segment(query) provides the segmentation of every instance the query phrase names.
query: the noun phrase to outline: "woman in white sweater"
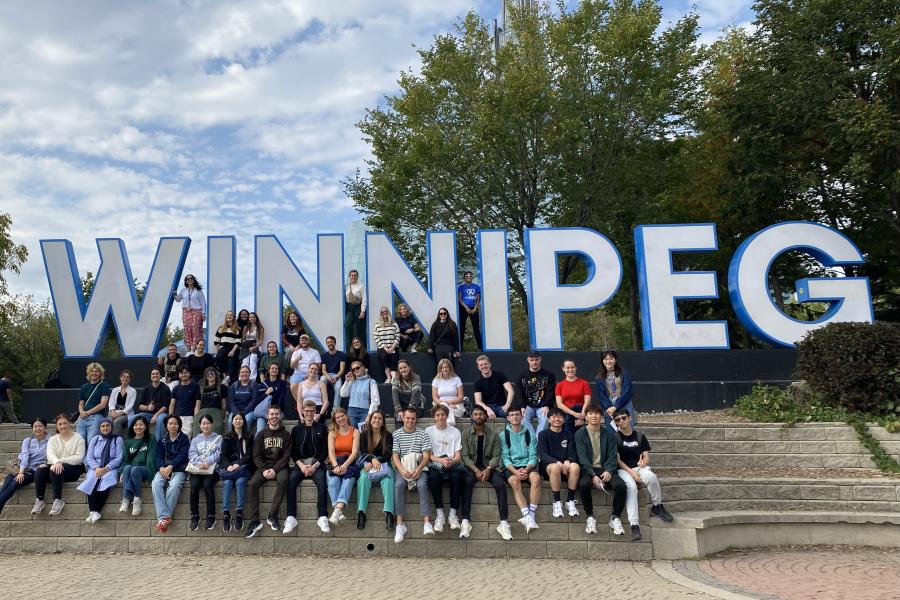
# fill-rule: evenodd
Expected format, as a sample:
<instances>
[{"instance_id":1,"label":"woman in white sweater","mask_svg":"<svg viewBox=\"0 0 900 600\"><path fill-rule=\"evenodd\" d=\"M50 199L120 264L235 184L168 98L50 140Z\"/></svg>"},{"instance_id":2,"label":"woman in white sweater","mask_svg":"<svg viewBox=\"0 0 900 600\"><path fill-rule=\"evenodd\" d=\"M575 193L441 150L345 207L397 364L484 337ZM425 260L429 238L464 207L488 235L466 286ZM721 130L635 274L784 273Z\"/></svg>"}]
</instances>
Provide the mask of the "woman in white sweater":
<instances>
[{"instance_id":1,"label":"woman in white sweater","mask_svg":"<svg viewBox=\"0 0 900 600\"><path fill-rule=\"evenodd\" d=\"M48 479L52 485L54 498L50 512L50 516L57 516L63 509L65 504L62 500L62 493L63 483L76 481L85 471L83 462L85 457L86 448L84 439L73 430L68 416L60 413L55 419L57 434L50 438L47 448L47 464L37 468L35 475L35 485L36 499L31 514L39 514L45 506L44 496Z\"/></svg>"}]
</instances>

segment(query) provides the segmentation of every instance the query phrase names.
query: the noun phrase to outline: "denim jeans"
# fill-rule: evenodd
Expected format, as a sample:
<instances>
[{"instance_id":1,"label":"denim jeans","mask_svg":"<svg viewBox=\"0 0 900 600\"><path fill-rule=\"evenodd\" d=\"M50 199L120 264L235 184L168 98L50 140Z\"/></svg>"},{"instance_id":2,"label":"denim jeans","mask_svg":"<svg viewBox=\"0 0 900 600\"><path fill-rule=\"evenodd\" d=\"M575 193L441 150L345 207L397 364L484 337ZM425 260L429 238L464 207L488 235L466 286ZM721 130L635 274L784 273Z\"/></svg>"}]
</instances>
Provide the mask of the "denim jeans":
<instances>
[{"instance_id":1,"label":"denim jeans","mask_svg":"<svg viewBox=\"0 0 900 600\"><path fill-rule=\"evenodd\" d=\"M15 481L16 477L11 474L7 475L0 491L0 511L16 492L18 488L22 487L31 483L34 481L34 471L28 471L24 476L23 484L19 484Z\"/></svg>"},{"instance_id":2,"label":"denim jeans","mask_svg":"<svg viewBox=\"0 0 900 600\"><path fill-rule=\"evenodd\" d=\"M340 502L346 506L349 502L350 497L353 488L356 482L356 478L335 476L329 472L327 475L327 484L329 496L333 507Z\"/></svg>"},{"instance_id":3,"label":"denim jeans","mask_svg":"<svg viewBox=\"0 0 900 600\"><path fill-rule=\"evenodd\" d=\"M495 414L497 418L506 418L506 413L503 409L502 405L492 404L487 404Z\"/></svg>"},{"instance_id":4,"label":"denim jeans","mask_svg":"<svg viewBox=\"0 0 900 600\"><path fill-rule=\"evenodd\" d=\"M95 413L86 417L79 417L76 424L76 431L81 437L85 439L85 443L89 444L91 440L99 434L99 422L105 417L99 413Z\"/></svg>"},{"instance_id":5,"label":"denim jeans","mask_svg":"<svg viewBox=\"0 0 900 600\"><path fill-rule=\"evenodd\" d=\"M181 490L186 478L186 472L173 472L170 480L164 479L161 474L157 472L152 481L152 491L156 514L158 519L165 517L171 517L178 500Z\"/></svg>"},{"instance_id":6,"label":"denim jeans","mask_svg":"<svg viewBox=\"0 0 900 600\"><path fill-rule=\"evenodd\" d=\"M542 411L543 407L536 408L528 405L524 410L523 419L523 426L528 427L535 436L549 427L549 422L545 412L549 411ZM538 426L536 430L533 429L532 420L536 416L538 420Z\"/></svg>"},{"instance_id":7,"label":"denim jeans","mask_svg":"<svg viewBox=\"0 0 900 600\"><path fill-rule=\"evenodd\" d=\"M355 427L359 427L364 424L368 414L368 408L348 407L347 411L351 426Z\"/></svg>"},{"instance_id":8,"label":"denim jeans","mask_svg":"<svg viewBox=\"0 0 900 600\"><path fill-rule=\"evenodd\" d=\"M162 440L166 433L166 420L168 416L168 413L164 411L158 417L156 425L155 434L155 438L157 441Z\"/></svg>"},{"instance_id":9,"label":"denim jeans","mask_svg":"<svg viewBox=\"0 0 900 600\"><path fill-rule=\"evenodd\" d=\"M244 507L246 492L246 488L249 477L241 477L233 480L226 479L223 483L222 502L222 506L223 512L230 511L232 490L236 489L236 510L241 511Z\"/></svg>"},{"instance_id":10,"label":"denim jeans","mask_svg":"<svg viewBox=\"0 0 900 600\"><path fill-rule=\"evenodd\" d=\"M255 418L256 426L256 431L257 433L263 430L267 424L267 415L269 407L271 403L271 397L263 399L257 405L252 412L247 415L251 415ZM252 422L248 420L247 423Z\"/></svg>"},{"instance_id":11,"label":"denim jeans","mask_svg":"<svg viewBox=\"0 0 900 600\"><path fill-rule=\"evenodd\" d=\"M245 423L245 429L249 429L254 422L255 418L254 411L251 411L244 413ZM233 412L229 411L226 416L226 420L224 429L226 433L230 433L232 430L232 424ZM264 421L263 428L265 428L266 424Z\"/></svg>"},{"instance_id":12,"label":"denim jeans","mask_svg":"<svg viewBox=\"0 0 900 600\"><path fill-rule=\"evenodd\" d=\"M122 475L123 483L123 491L122 498L130 500L141 497L141 490L142 482L149 478L149 472L146 466L140 466L126 465L123 469Z\"/></svg>"}]
</instances>

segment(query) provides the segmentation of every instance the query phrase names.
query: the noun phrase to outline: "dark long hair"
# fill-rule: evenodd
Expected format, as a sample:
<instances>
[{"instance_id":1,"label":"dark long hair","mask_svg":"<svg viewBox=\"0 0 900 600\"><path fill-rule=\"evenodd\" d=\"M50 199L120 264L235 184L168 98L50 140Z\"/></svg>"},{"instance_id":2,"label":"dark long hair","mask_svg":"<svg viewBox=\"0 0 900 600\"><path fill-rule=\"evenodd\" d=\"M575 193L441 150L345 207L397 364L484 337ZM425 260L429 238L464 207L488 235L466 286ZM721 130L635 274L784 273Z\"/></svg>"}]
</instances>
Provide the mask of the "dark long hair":
<instances>
[{"instance_id":1,"label":"dark long hair","mask_svg":"<svg viewBox=\"0 0 900 600\"><path fill-rule=\"evenodd\" d=\"M445 307L440 307L437 314L439 315L441 311L447 312L447 318L446 322L442 323L439 317L437 316L430 329L430 335L432 339L437 338L438 327L445 329L449 327L455 337L458 337L458 331L457 324L455 323L450 315L449 310Z\"/></svg>"},{"instance_id":2,"label":"dark long hair","mask_svg":"<svg viewBox=\"0 0 900 600\"><path fill-rule=\"evenodd\" d=\"M139 421L143 421L145 428L144 434L141 439L145 441L149 440L151 436L150 429L150 424L146 417L142 416L136 417L128 427L127 438L130 439L136 439L136 434L134 430L134 424Z\"/></svg>"},{"instance_id":3,"label":"dark long hair","mask_svg":"<svg viewBox=\"0 0 900 600\"><path fill-rule=\"evenodd\" d=\"M616 363L613 369L614 375L617 377L621 376L622 372L622 367L620 366L617 353L613 350L606 350L601 353L600 369L597 374L597 379L605 379L607 376L607 370L603 361L604 357L610 356L616 360Z\"/></svg>"},{"instance_id":4,"label":"dark long hair","mask_svg":"<svg viewBox=\"0 0 900 600\"><path fill-rule=\"evenodd\" d=\"M351 341L350 347L347 353L348 358L351 362L355 360L365 363L366 362L364 358L365 356L367 358L369 354L364 345L361 338L355 336ZM359 339L361 343L358 351L354 348L352 342Z\"/></svg>"},{"instance_id":5,"label":"dark long hair","mask_svg":"<svg viewBox=\"0 0 900 600\"><path fill-rule=\"evenodd\" d=\"M187 287L187 282L186 284L187 277L189 277L193 278L194 282L194 288L198 291L202 291L202 286L199 281L195 275L188 273L190 274L185 275L184 286Z\"/></svg>"},{"instance_id":6,"label":"dark long hair","mask_svg":"<svg viewBox=\"0 0 900 600\"><path fill-rule=\"evenodd\" d=\"M365 428L362 432L362 438L360 446L363 448L363 452L382 456L388 453L390 449L388 445L388 441L391 437L390 433L387 429L387 421L384 412L379 409L368 415ZM377 447L373 447L372 433L372 429L370 425L371 417L376 414L382 415L382 426L380 429L380 438Z\"/></svg>"}]
</instances>

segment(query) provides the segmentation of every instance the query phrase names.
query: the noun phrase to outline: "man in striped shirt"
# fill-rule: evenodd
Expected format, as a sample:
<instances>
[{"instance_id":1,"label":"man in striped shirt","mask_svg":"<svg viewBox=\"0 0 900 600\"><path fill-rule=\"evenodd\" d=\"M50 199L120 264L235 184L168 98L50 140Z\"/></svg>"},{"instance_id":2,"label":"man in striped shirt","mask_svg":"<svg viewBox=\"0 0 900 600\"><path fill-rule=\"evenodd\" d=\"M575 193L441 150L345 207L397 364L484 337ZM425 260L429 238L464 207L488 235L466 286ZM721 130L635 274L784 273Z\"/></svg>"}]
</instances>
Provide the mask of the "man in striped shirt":
<instances>
[{"instance_id":1,"label":"man in striped shirt","mask_svg":"<svg viewBox=\"0 0 900 600\"><path fill-rule=\"evenodd\" d=\"M425 431L416 427L417 413L415 407L407 406L403 413L403 428L393 431L392 461L396 471L395 480L395 505L396 525L394 541L398 544L402 542L407 531L407 527L404 523L405 502L407 489L417 488L420 502L420 514L423 518L423 535L434 535L434 529L430 521L431 507L431 498L428 486L428 477L422 474L427 468L431 453L431 440Z\"/></svg>"}]
</instances>

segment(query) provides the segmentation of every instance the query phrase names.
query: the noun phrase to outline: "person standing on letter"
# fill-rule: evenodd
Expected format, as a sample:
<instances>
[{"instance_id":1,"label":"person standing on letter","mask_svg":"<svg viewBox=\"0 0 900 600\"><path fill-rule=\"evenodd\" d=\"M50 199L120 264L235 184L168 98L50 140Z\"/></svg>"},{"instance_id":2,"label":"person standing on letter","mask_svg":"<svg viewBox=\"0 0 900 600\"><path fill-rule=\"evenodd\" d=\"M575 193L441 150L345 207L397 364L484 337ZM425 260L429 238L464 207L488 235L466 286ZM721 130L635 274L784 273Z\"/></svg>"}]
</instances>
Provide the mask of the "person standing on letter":
<instances>
[{"instance_id":1,"label":"person standing on letter","mask_svg":"<svg viewBox=\"0 0 900 600\"><path fill-rule=\"evenodd\" d=\"M357 270L354 269L349 272L349 281L346 285L345 292L346 303L344 324L345 332L345 345L355 337L359 337L364 345L366 344L365 320L367 305L367 300L365 292L365 286L359 282L359 275Z\"/></svg>"},{"instance_id":2,"label":"person standing on letter","mask_svg":"<svg viewBox=\"0 0 900 600\"><path fill-rule=\"evenodd\" d=\"M197 343L203 336L202 328L206 313L206 301L200 284L192 274L187 274L184 280L184 288L173 295L177 302L183 302L183 320L184 342L189 352L193 352Z\"/></svg>"},{"instance_id":3,"label":"person standing on letter","mask_svg":"<svg viewBox=\"0 0 900 600\"><path fill-rule=\"evenodd\" d=\"M458 287L458 300L460 307L460 319L459 323L460 345L462 349L466 328L466 319L471 320L474 339L479 352L482 352L482 339L479 308L480 308L481 292L481 287L473 282L473 273L467 270L464 274L464 283Z\"/></svg>"}]
</instances>

